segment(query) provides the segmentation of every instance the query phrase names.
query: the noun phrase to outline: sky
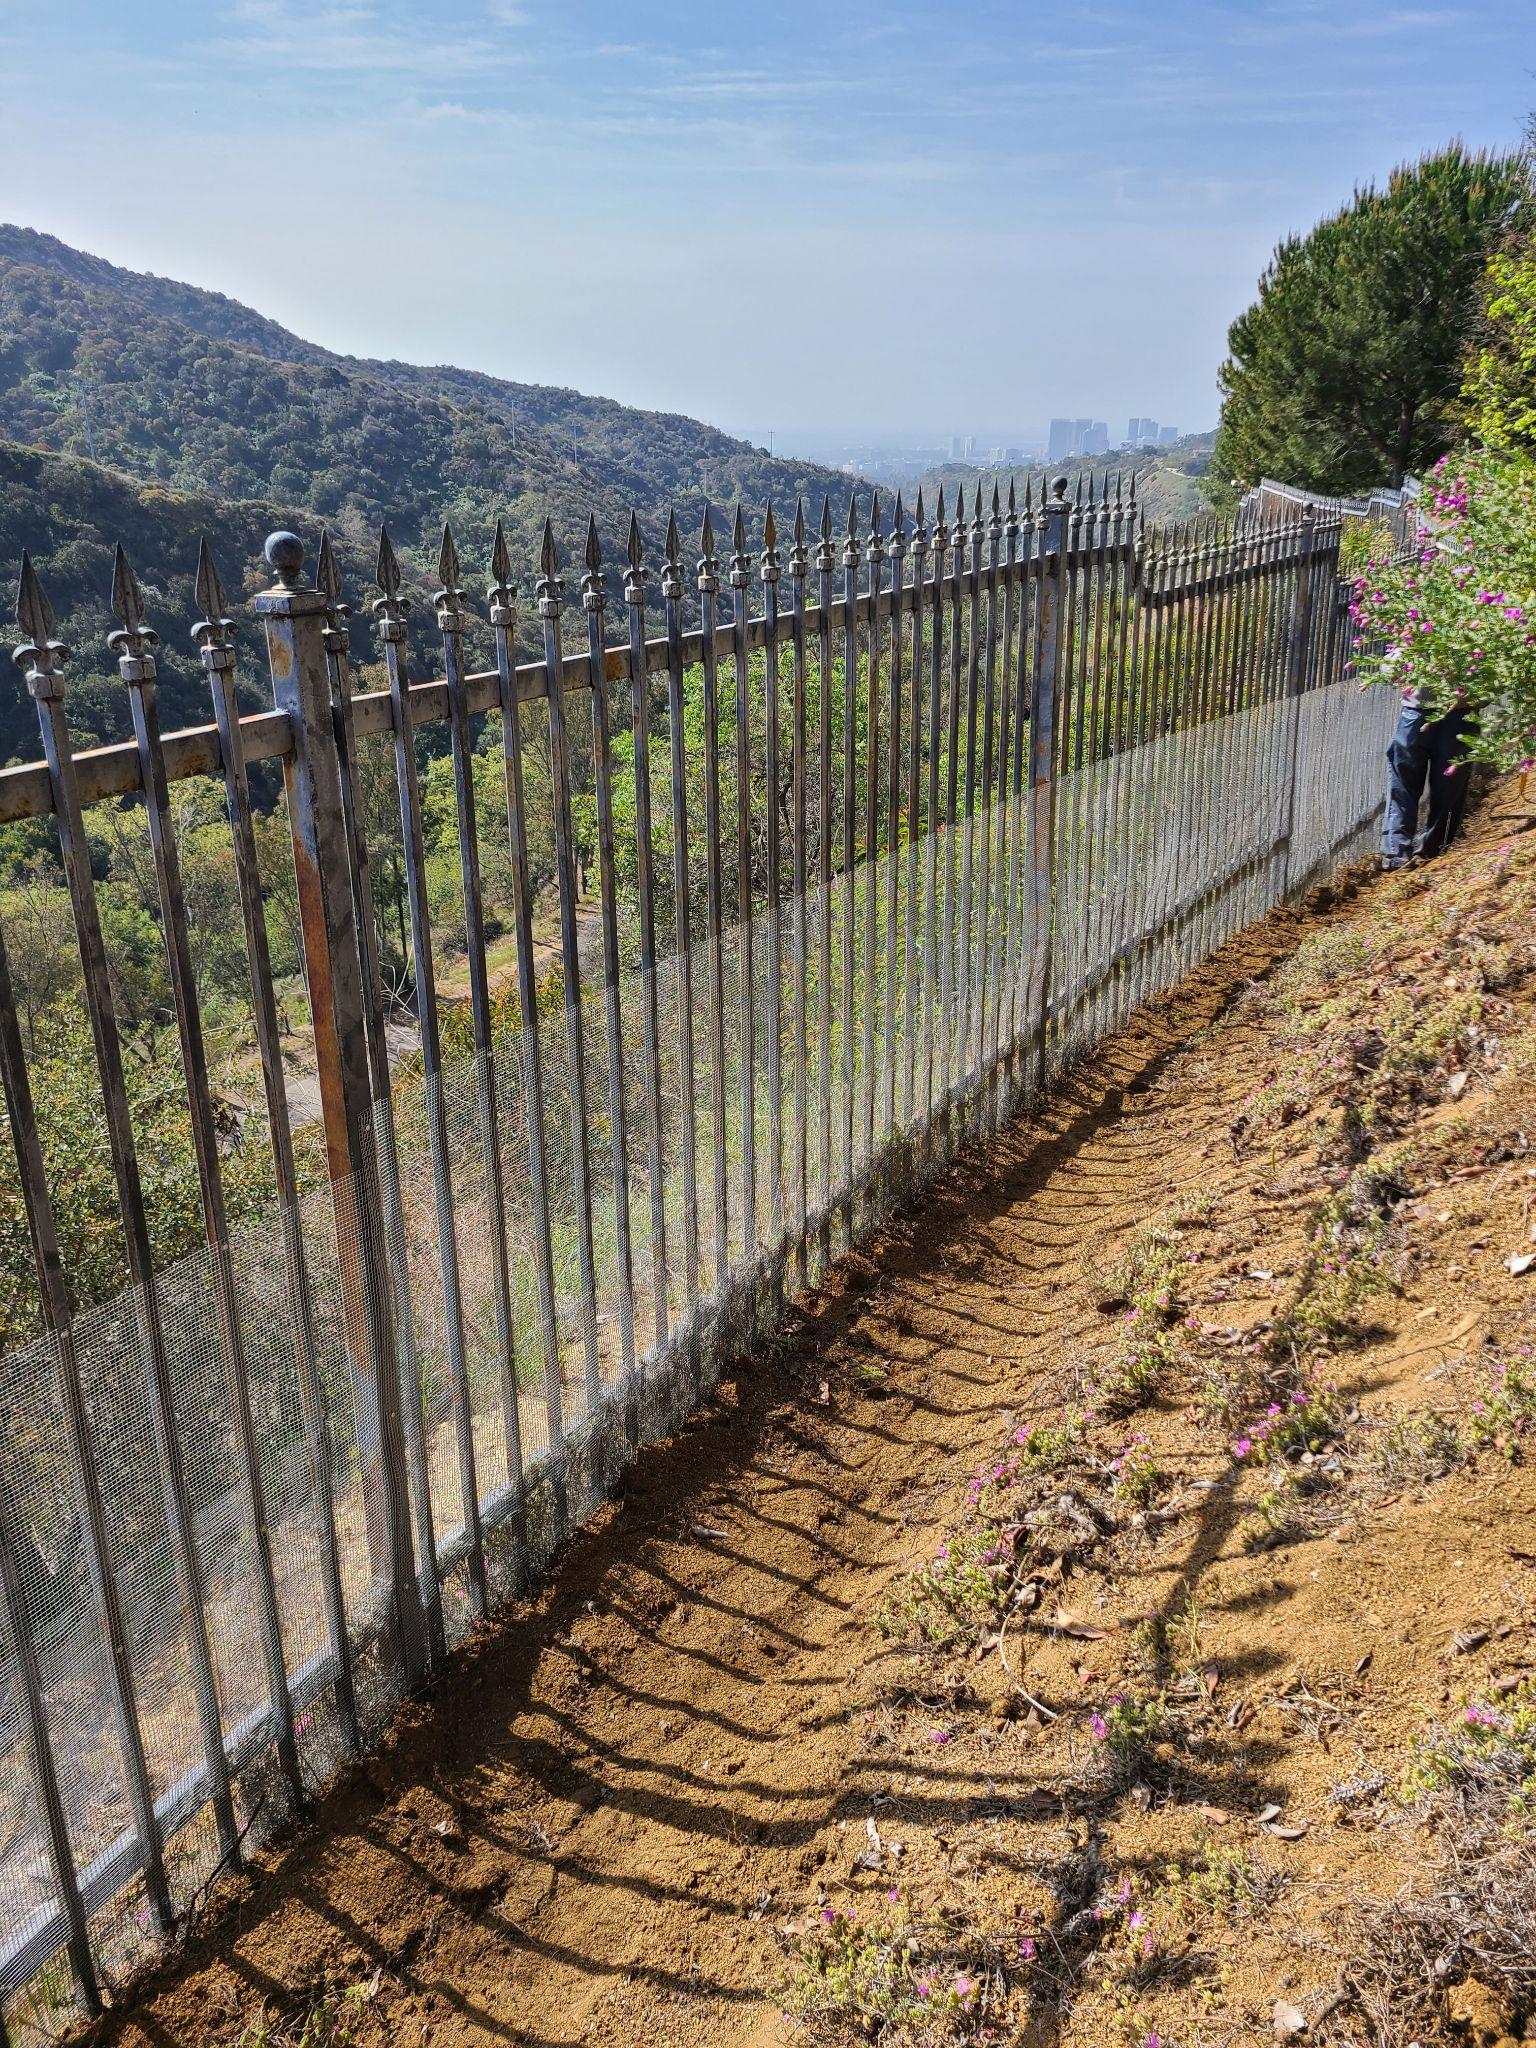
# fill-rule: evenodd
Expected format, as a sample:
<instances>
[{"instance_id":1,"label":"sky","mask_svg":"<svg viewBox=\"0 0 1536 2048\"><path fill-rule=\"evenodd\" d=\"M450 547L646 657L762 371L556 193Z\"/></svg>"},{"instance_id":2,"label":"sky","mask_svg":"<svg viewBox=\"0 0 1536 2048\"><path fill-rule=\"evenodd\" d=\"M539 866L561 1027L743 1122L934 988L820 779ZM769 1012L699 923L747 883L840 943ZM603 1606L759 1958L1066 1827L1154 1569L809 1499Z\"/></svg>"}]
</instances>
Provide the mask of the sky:
<instances>
[{"instance_id":1,"label":"sky","mask_svg":"<svg viewBox=\"0 0 1536 2048\"><path fill-rule=\"evenodd\" d=\"M1381 0L858 0L713 0L50 0L0 0L0 51L11 117L0 131L0 215L119 262L224 290L329 348L466 366L702 417L785 451L812 439L1018 438L1058 414L1213 425L1226 325L1249 299L1270 249L1406 159L1457 135L1476 146L1512 147L1536 101L1536 0L1466 0L1412 7Z\"/></svg>"}]
</instances>

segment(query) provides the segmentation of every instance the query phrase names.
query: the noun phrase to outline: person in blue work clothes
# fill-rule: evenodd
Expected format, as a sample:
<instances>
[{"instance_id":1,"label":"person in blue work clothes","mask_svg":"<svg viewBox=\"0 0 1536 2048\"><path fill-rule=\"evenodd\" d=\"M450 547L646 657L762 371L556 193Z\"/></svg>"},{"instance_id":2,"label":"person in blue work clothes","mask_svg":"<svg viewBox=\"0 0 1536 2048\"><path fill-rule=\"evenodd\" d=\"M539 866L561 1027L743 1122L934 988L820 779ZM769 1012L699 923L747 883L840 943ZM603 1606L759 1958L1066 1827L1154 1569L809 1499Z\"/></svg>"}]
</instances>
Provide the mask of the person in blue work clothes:
<instances>
[{"instance_id":1,"label":"person in blue work clothes","mask_svg":"<svg viewBox=\"0 0 1536 2048\"><path fill-rule=\"evenodd\" d=\"M1383 867L1389 871L1402 868L1417 855L1426 859L1443 852L1460 831L1467 799L1469 767L1461 752L1467 713L1460 704L1436 716L1419 703L1415 692L1406 693L1397 725L1387 751L1388 781L1383 830ZM1418 836L1419 812L1428 782L1427 816L1422 837Z\"/></svg>"}]
</instances>

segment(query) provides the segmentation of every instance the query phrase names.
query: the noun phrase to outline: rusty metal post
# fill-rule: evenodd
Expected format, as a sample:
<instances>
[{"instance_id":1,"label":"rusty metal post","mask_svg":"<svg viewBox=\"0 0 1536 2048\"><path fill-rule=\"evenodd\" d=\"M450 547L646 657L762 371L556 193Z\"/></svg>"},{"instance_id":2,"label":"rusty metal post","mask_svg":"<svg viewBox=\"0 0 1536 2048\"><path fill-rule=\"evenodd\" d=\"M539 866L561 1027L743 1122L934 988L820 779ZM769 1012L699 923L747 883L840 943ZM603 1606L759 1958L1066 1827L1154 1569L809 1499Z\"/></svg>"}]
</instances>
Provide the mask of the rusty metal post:
<instances>
[{"instance_id":1,"label":"rusty metal post","mask_svg":"<svg viewBox=\"0 0 1536 2048\"><path fill-rule=\"evenodd\" d=\"M427 1668L424 1618L410 1532L398 1359L379 1199L365 1017L367 990L358 940L346 843L326 641L327 603L322 593L301 583L305 553L297 536L281 532L268 538L265 552L278 580L252 601L265 632L275 703L291 720L294 746L285 768L303 947L346 1320L346 1340L358 1406L357 1423L372 1566L381 1591L385 1632L406 1683L414 1684ZM421 1571L434 1572L435 1559L420 1560Z\"/></svg>"}]
</instances>

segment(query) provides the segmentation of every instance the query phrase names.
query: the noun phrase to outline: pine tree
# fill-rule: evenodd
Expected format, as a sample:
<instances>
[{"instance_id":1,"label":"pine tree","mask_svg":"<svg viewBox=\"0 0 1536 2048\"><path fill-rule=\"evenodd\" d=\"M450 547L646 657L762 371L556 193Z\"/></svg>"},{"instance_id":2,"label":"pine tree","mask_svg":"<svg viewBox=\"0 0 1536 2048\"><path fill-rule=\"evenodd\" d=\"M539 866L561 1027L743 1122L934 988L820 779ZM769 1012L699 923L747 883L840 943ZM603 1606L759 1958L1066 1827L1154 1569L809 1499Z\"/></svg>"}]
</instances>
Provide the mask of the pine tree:
<instances>
[{"instance_id":1,"label":"pine tree","mask_svg":"<svg viewBox=\"0 0 1536 2048\"><path fill-rule=\"evenodd\" d=\"M1351 204L1313 229L1280 244L1260 281L1258 298L1232 325L1220 380L1225 402L1212 465L1214 475L1244 487L1266 474L1325 492L1351 492L1402 479L1432 464L1456 436L1454 408L1488 258L1534 215L1529 161L1522 153L1473 153L1457 144L1394 171L1384 187L1359 190Z\"/></svg>"}]
</instances>

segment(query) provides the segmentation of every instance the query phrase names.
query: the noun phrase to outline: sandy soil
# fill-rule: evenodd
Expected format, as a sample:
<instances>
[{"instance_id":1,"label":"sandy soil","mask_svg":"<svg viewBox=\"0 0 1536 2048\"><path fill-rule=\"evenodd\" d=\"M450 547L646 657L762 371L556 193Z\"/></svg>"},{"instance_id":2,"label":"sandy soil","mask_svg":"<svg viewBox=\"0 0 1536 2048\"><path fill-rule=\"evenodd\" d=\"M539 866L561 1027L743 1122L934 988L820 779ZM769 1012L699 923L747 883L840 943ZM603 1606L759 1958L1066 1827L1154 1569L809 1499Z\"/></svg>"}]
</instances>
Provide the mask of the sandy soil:
<instances>
[{"instance_id":1,"label":"sandy soil","mask_svg":"<svg viewBox=\"0 0 1536 2048\"><path fill-rule=\"evenodd\" d=\"M1280 1059L1280 1021L1251 991L1310 932L1388 911L1406 936L1438 930L1435 887L1485 861L1516 815L1507 790L1485 806L1467 846L1424 873L1372 881L1251 930L1071 1078L1040 1118L968 1157L924 1200L921 1215L836 1271L781 1347L728 1382L689 1430L645 1455L537 1601L481 1632L433 1695L406 1707L382 1753L332 1794L313 1825L232 1886L178 1965L140 1983L92 2039L137 2048L238 2041L260 2022L296 2042L317 1999L351 1989L341 2041L760 2048L796 2039L905 2038L832 2011L801 2034L782 2012L798 1955L826 1912L892 1909L992 1974L932 2036L1068 2043L1270 2041L1292 2004L1315 2040L1350 2024L1343 1910L1409 1881L1421 1846L1370 1804L1426 1718L1472 1685L1536 1658L1536 1471L1489 1450L1432 1483L1359 1456L1307 1525L1271 1547L1251 1534L1261 1482L1175 1374L1134 1417L1093 1419L1099 1457L1140 1433L1162 1474L1149 1510L1118 1512L1105 1539L1058 1563L1010 1625L935 1651L881 1631L876 1620L966 1513L967 1483L1021 1428L1053 1420L1114 1346L1113 1269L1150 1219L1182 1215L1194 1349L1206 1363L1280 1316L1329 1167L1312 1112L1255 1134L1247 1099ZM1437 1399L1486 1342L1533 1335L1536 1281L1506 1266L1530 1231L1532 1071L1486 1048L1470 1078L1414 1107L1429 1148L1396 1212L1395 1284L1330 1345L1330 1372L1356 1420ZM1209 1853L1234 1848L1264 1873L1263 1903L1210 1911L1189 1936L1190 1964L1146 1984L1107 1964L1129 1915L1090 1904ZM1178 1725L1117 1782L1106 1776L1091 1720L1137 1679L1154 1635ZM1506 1041L1532 1003L1518 977L1503 1000ZM1529 910L1505 937L1529 944Z\"/></svg>"}]
</instances>

